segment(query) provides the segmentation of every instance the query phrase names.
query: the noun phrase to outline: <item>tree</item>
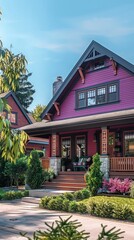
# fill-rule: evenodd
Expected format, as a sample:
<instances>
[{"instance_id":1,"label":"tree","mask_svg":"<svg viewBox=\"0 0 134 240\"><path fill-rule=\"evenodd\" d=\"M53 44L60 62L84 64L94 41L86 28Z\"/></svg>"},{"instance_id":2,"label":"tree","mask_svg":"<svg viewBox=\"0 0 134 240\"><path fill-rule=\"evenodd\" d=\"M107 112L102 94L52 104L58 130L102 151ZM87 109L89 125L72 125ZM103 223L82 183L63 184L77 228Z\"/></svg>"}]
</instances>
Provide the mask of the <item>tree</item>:
<instances>
[{"instance_id":1,"label":"tree","mask_svg":"<svg viewBox=\"0 0 134 240\"><path fill-rule=\"evenodd\" d=\"M44 178L43 170L40 162L38 151L34 150L32 150L29 157L28 162L28 168L26 176L26 183L31 189L35 189L40 188L43 182Z\"/></svg>"},{"instance_id":2,"label":"tree","mask_svg":"<svg viewBox=\"0 0 134 240\"><path fill-rule=\"evenodd\" d=\"M41 118L40 117L42 113L46 107L45 105L38 104L32 112L32 115L36 121L41 121Z\"/></svg>"},{"instance_id":3,"label":"tree","mask_svg":"<svg viewBox=\"0 0 134 240\"><path fill-rule=\"evenodd\" d=\"M86 182L90 192L91 196L95 196L97 193L99 188L101 187L102 183L103 174L100 169L101 164L100 157L98 153L96 153L93 157L93 162L89 169L89 170L86 175Z\"/></svg>"},{"instance_id":4,"label":"tree","mask_svg":"<svg viewBox=\"0 0 134 240\"><path fill-rule=\"evenodd\" d=\"M27 71L26 67L27 61L24 55L23 54L19 54L15 55L10 51L11 50L5 49L1 46L0 51L0 73L1 71L0 78L0 93L6 92L7 91L12 90L15 92L17 88L19 85L19 80L22 76L26 75Z\"/></svg>"},{"instance_id":5,"label":"tree","mask_svg":"<svg viewBox=\"0 0 134 240\"><path fill-rule=\"evenodd\" d=\"M15 94L23 107L26 109L30 106L33 101L33 97L32 96L35 92L34 88L33 90L33 85L28 81L28 77L32 75L30 72L29 74L22 76L21 77L19 80L19 84L15 92Z\"/></svg>"},{"instance_id":6,"label":"tree","mask_svg":"<svg viewBox=\"0 0 134 240\"><path fill-rule=\"evenodd\" d=\"M4 174L6 176L10 178L10 183L12 187L14 181L14 185L15 183L18 189L19 184L19 180L24 179L24 176L26 172L27 168L27 156L23 156L25 157L20 157L22 158L17 159L15 163L13 162L11 162L7 161L5 165Z\"/></svg>"},{"instance_id":7,"label":"tree","mask_svg":"<svg viewBox=\"0 0 134 240\"><path fill-rule=\"evenodd\" d=\"M27 61L24 55L20 54L14 55L10 50L2 48L1 46L0 53L1 51L0 62L0 68L1 72L0 79L0 93L11 90L15 92L15 94L19 100L23 107L27 109L30 105L32 103L33 99L32 95L35 93L35 89L34 91L33 86L28 80L28 77L31 76L31 73L28 74L26 68Z\"/></svg>"},{"instance_id":8,"label":"tree","mask_svg":"<svg viewBox=\"0 0 134 240\"><path fill-rule=\"evenodd\" d=\"M4 99L0 99L0 149L1 157L7 160L14 161L19 158L22 153L24 153L25 147L25 142L26 144L28 138L27 134L23 131L15 130L16 129L11 129L11 125L9 121L7 119L6 120L2 114L4 110L10 111L11 109ZM0 52L0 92L4 92L8 91L12 88L15 91L18 85L19 77L27 73L26 66L26 62L27 62L24 56L25 55L20 54L15 56L7 49L3 49L1 45Z\"/></svg>"}]
</instances>

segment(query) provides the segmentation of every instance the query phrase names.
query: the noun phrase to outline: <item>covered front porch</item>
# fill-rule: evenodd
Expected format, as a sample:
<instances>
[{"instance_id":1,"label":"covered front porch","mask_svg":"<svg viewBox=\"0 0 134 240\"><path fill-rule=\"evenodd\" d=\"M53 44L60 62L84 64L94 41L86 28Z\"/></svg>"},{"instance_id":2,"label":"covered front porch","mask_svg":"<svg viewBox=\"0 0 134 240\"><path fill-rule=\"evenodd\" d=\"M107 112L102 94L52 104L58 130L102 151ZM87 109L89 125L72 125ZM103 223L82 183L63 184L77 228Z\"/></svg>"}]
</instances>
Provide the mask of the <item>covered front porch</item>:
<instances>
[{"instance_id":1,"label":"covered front porch","mask_svg":"<svg viewBox=\"0 0 134 240\"><path fill-rule=\"evenodd\" d=\"M91 157L97 152L99 153L101 158L102 164L102 170L106 177L113 176L117 177L122 176L122 178L128 176L133 178L134 172L134 111L132 108L131 110L106 113L76 118L53 121L45 121L40 123L36 123L26 129L27 133L31 136L41 137L49 139L49 150L47 154L47 160L44 156L43 163L45 169L45 163L54 169L57 175L61 170L61 166L62 160L64 158L69 162L75 162L76 159L81 160L82 158L86 158ZM69 166L67 166L66 171L78 171L78 168L72 168ZM49 165L48 162L48 157L49 159Z\"/></svg>"}]
</instances>

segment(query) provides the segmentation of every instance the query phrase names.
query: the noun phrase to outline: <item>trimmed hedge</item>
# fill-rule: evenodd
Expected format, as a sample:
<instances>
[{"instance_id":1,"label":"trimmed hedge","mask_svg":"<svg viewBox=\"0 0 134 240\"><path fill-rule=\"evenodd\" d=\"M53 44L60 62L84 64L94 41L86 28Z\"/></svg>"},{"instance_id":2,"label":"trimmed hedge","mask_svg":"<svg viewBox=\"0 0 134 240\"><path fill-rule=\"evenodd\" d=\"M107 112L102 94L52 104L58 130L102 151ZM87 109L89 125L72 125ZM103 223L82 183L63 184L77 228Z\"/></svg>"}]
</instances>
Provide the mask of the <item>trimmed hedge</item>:
<instances>
[{"instance_id":1,"label":"trimmed hedge","mask_svg":"<svg viewBox=\"0 0 134 240\"><path fill-rule=\"evenodd\" d=\"M0 200L8 200L19 199L23 197L29 196L29 191L7 191L0 194Z\"/></svg>"},{"instance_id":2,"label":"trimmed hedge","mask_svg":"<svg viewBox=\"0 0 134 240\"><path fill-rule=\"evenodd\" d=\"M81 201L78 201L80 196L82 197L81 193L74 192L76 193L66 193L59 196L57 196L45 197L41 199L40 207L41 205L43 208L55 210L60 210L73 213L77 212L83 214L88 213L95 216L109 218L124 220L134 221L134 199L129 198L117 197L98 196L89 198ZM76 195L78 199L77 201L76 199Z\"/></svg>"},{"instance_id":3,"label":"trimmed hedge","mask_svg":"<svg viewBox=\"0 0 134 240\"><path fill-rule=\"evenodd\" d=\"M80 202L80 201L89 197L89 190L87 189L82 189L82 190L74 192L75 193L67 192L61 195L57 196L47 196L41 199L40 206L41 207L51 210L62 210L68 212L76 212L85 213L87 212L87 208L85 204L81 203Z\"/></svg>"},{"instance_id":4,"label":"trimmed hedge","mask_svg":"<svg viewBox=\"0 0 134 240\"><path fill-rule=\"evenodd\" d=\"M117 219L124 220L134 221L134 200L129 198L113 197L109 197L105 196L101 197L102 196L96 196L98 197L93 197L87 200L82 202L87 206L87 211L92 215L102 217Z\"/></svg>"}]
</instances>

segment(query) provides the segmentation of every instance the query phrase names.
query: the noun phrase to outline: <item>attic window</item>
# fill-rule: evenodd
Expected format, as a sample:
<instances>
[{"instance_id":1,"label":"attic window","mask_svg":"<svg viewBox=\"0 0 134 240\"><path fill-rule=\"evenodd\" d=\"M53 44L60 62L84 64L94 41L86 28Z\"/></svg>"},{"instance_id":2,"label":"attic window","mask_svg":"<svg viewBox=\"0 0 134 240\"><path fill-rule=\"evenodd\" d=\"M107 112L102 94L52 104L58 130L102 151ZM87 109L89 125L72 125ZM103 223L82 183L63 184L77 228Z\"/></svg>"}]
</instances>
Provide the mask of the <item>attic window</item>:
<instances>
[{"instance_id":1,"label":"attic window","mask_svg":"<svg viewBox=\"0 0 134 240\"><path fill-rule=\"evenodd\" d=\"M104 66L104 61L100 61L102 62L96 62L94 65L94 70L96 70L104 67L105 65Z\"/></svg>"}]
</instances>

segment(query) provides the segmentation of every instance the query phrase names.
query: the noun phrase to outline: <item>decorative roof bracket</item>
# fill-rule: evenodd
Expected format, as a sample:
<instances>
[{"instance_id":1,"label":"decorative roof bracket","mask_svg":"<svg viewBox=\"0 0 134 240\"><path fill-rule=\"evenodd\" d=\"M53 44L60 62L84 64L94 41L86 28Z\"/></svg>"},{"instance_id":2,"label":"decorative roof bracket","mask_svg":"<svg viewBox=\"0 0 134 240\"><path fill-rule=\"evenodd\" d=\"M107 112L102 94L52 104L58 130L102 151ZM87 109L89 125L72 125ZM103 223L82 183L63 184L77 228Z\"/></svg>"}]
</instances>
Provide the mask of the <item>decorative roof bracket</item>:
<instances>
[{"instance_id":1,"label":"decorative roof bracket","mask_svg":"<svg viewBox=\"0 0 134 240\"><path fill-rule=\"evenodd\" d=\"M84 85L85 81L84 75L82 70L83 70L80 66L78 69L81 79L81 80Z\"/></svg>"},{"instance_id":2,"label":"decorative roof bracket","mask_svg":"<svg viewBox=\"0 0 134 240\"><path fill-rule=\"evenodd\" d=\"M112 67L114 72L114 75L117 75L117 64L113 59L112 57L111 59L110 59L112 63Z\"/></svg>"},{"instance_id":3,"label":"decorative roof bracket","mask_svg":"<svg viewBox=\"0 0 134 240\"><path fill-rule=\"evenodd\" d=\"M56 110L57 114L58 117L60 114L59 104L60 105L58 102L54 102L54 106Z\"/></svg>"},{"instance_id":4,"label":"decorative roof bracket","mask_svg":"<svg viewBox=\"0 0 134 240\"><path fill-rule=\"evenodd\" d=\"M51 116L52 118L52 114L51 113L47 113L46 116L47 120L51 121L52 120Z\"/></svg>"}]
</instances>

